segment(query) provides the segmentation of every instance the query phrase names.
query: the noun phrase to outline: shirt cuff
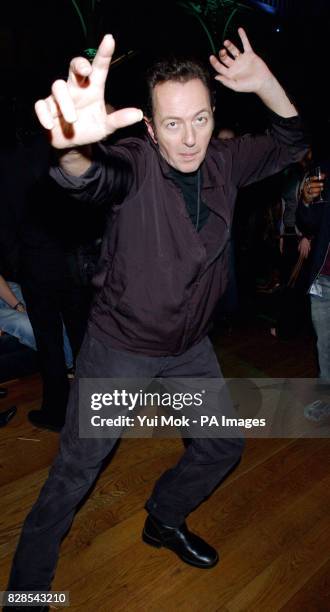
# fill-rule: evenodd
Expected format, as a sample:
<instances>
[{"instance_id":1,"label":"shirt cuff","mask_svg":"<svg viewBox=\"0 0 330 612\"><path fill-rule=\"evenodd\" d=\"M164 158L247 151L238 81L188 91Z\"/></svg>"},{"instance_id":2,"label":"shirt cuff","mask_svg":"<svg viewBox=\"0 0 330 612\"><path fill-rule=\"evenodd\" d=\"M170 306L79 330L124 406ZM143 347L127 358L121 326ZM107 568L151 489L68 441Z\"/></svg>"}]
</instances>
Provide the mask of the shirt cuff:
<instances>
[{"instance_id":1,"label":"shirt cuff","mask_svg":"<svg viewBox=\"0 0 330 612\"><path fill-rule=\"evenodd\" d=\"M60 166L54 166L50 168L50 175L60 186L69 188L75 191L83 190L92 182L96 180L99 176L101 172L101 164L97 161L92 161L90 167L81 175L77 176L66 173Z\"/></svg>"},{"instance_id":2,"label":"shirt cuff","mask_svg":"<svg viewBox=\"0 0 330 612\"><path fill-rule=\"evenodd\" d=\"M291 117L283 117L279 115L273 111L267 108L267 112L270 119L272 123L279 125L296 127L300 127L302 123L300 115L295 115Z\"/></svg>"}]
</instances>

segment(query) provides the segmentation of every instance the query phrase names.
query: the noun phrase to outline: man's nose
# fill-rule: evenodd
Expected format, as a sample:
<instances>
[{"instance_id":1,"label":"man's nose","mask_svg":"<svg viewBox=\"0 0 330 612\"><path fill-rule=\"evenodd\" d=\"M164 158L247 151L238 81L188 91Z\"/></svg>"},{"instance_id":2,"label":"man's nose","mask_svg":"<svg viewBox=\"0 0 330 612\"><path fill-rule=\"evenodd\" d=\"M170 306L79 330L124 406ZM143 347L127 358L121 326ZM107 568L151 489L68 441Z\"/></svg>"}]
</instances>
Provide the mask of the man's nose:
<instances>
[{"instance_id":1,"label":"man's nose","mask_svg":"<svg viewBox=\"0 0 330 612\"><path fill-rule=\"evenodd\" d=\"M184 129L183 138L183 142L186 146L190 147L194 146L196 142L196 138L195 133L193 126L189 125L186 125Z\"/></svg>"}]
</instances>

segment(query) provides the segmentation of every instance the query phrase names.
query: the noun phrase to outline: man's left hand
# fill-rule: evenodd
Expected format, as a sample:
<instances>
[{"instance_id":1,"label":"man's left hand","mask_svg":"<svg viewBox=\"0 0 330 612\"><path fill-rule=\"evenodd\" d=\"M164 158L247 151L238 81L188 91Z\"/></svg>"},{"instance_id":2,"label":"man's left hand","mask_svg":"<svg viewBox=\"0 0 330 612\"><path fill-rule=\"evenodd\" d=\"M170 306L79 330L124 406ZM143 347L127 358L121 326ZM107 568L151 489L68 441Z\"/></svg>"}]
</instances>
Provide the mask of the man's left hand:
<instances>
[{"instance_id":1,"label":"man's left hand","mask_svg":"<svg viewBox=\"0 0 330 612\"><path fill-rule=\"evenodd\" d=\"M258 93L265 84L272 81L274 77L265 62L253 51L248 38L243 28L239 28L238 31L244 50L242 53L230 40L225 40L223 44L224 46L219 53L219 59L213 55L209 58L211 63L218 75L214 78L227 87L238 92L251 92Z\"/></svg>"}]
</instances>

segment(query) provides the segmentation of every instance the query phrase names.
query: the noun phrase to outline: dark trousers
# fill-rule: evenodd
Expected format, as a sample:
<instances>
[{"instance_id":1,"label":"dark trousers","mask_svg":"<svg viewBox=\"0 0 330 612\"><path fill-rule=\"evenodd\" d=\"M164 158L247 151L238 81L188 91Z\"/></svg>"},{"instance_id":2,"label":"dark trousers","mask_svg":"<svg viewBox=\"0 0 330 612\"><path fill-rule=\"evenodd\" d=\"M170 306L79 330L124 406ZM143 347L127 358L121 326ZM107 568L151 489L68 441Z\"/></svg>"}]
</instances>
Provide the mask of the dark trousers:
<instances>
[{"instance_id":1,"label":"dark trousers","mask_svg":"<svg viewBox=\"0 0 330 612\"><path fill-rule=\"evenodd\" d=\"M43 399L41 408L49 413L53 413L59 416L64 415L68 399L69 389L63 347L63 322L64 322L74 357L78 354L84 336L90 301L90 295L87 289L76 286L71 278L63 276L59 278L31 282L24 277L22 287L28 314L34 333L38 350L43 386Z\"/></svg>"},{"instance_id":2,"label":"dark trousers","mask_svg":"<svg viewBox=\"0 0 330 612\"><path fill-rule=\"evenodd\" d=\"M222 376L211 342L206 338L181 355L165 357L151 357L114 350L87 334L77 361L77 373L70 395L65 426L61 436L60 450L38 499L25 521L13 563L8 590L48 590L54 574L61 541L71 524L78 505L92 486L100 471L103 461L115 445L116 439L103 438L99 439L79 438L78 397L79 378L138 378L171 377L218 378ZM216 439L198 438L192 440L175 466L164 473L157 482L146 506L148 511L163 522L172 526L179 526L193 509L207 497L239 460L242 452L243 442L241 438Z\"/></svg>"},{"instance_id":3,"label":"dark trousers","mask_svg":"<svg viewBox=\"0 0 330 612\"><path fill-rule=\"evenodd\" d=\"M281 281L282 289L277 295L278 302L277 311L277 334L279 338L286 339L291 339L297 336L303 328L305 323L310 320L308 298L306 294L306 262L303 263L303 267L293 287L287 287L287 284L298 261L299 257L298 244L299 246L299 238L294 235L285 235L283 245L283 254L281 260Z\"/></svg>"}]
</instances>

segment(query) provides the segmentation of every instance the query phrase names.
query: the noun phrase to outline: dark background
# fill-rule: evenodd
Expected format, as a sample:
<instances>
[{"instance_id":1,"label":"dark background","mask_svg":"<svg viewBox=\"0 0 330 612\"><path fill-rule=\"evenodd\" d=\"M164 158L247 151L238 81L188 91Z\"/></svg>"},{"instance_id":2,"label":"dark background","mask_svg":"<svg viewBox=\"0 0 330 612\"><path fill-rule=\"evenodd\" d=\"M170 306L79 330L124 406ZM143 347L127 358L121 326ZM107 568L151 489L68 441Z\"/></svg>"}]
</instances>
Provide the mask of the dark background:
<instances>
[{"instance_id":1,"label":"dark background","mask_svg":"<svg viewBox=\"0 0 330 612\"><path fill-rule=\"evenodd\" d=\"M206 59L211 51L209 40L195 15L188 14L178 1L131 2L104 0L76 0L88 26L87 38L84 34L78 15L71 0L38 0L25 3L13 0L1 10L0 41L0 61L1 71L0 92L2 129L6 130L13 120L19 130L28 129L33 123L33 101L48 94L50 85L55 78L66 76L69 61L73 55L81 54L86 47L95 46L105 32L112 32L117 42L115 58L131 50L136 52L133 58L125 61L109 72L108 96L115 105L142 104L142 73L153 58L168 52L185 52ZM328 44L330 32L330 3L325 0L285 0L258 2L246 0L233 18L227 35L237 41L237 26L245 26L256 51L268 62L298 105L319 148L326 148L330 126L329 61ZM235 125L242 132L263 129L265 118L262 106L254 96L232 93L217 85L217 122L222 125ZM218 0L208 5L218 4L217 29L217 47L221 45L223 26L235 3ZM207 1L194 2L205 8Z\"/></svg>"}]
</instances>

